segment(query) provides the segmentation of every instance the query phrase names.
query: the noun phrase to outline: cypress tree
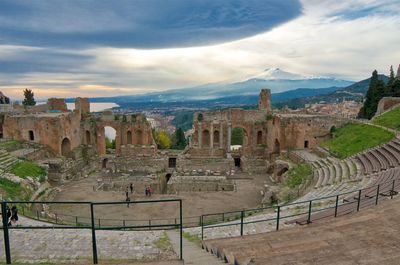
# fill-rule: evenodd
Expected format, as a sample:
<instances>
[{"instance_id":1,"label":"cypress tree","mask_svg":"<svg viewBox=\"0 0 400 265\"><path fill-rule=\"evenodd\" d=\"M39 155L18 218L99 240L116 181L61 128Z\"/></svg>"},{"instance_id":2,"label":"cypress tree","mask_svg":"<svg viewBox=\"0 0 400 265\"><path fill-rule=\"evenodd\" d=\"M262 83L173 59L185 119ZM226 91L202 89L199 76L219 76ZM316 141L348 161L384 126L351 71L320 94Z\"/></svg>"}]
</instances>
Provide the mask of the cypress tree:
<instances>
[{"instance_id":1,"label":"cypress tree","mask_svg":"<svg viewBox=\"0 0 400 265\"><path fill-rule=\"evenodd\" d=\"M390 69L390 73L388 82L385 89L385 96L394 96L394 92L393 88L394 88L393 86L395 81L395 77L393 69L393 66L391 66Z\"/></svg>"},{"instance_id":2,"label":"cypress tree","mask_svg":"<svg viewBox=\"0 0 400 265\"><path fill-rule=\"evenodd\" d=\"M24 95L24 99L22 103L25 106L32 106L36 105L35 99L34 98L34 94L32 90L30 89L26 89L23 91Z\"/></svg>"},{"instance_id":3,"label":"cypress tree","mask_svg":"<svg viewBox=\"0 0 400 265\"><path fill-rule=\"evenodd\" d=\"M361 118L370 119L376 111L376 108L374 112L373 106L375 105L374 102L376 101L377 93L377 84L379 80L378 78L378 74L376 70L374 70L372 74L372 76L370 80L370 84L368 89L363 107L361 108L358 116Z\"/></svg>"},{"instance_id":4,"label":"cypress tree","mask_svg":"<svg viewBox=\"0 0 400 265\"><path fill-rule=\"evenodd\" d=\"M181 150L185 148L187 144L187 143L183 130L181 128L177 128L175 136L176 142L174 147Z\"/></svg>"}]
</instances>

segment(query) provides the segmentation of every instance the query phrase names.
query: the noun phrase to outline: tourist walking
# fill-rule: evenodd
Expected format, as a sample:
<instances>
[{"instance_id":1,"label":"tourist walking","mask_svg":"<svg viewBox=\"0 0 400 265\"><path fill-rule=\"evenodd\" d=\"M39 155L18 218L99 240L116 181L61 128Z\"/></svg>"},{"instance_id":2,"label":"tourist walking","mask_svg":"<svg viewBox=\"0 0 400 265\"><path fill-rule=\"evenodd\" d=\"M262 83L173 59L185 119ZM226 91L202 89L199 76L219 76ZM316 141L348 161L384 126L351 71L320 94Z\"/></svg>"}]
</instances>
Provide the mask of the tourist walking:
<instances>
[{"instance_id":1,"label":"tourist walking","mask_svg":"<svg viewBox=\"0 0 400 265\"><path fill-rule=\"evenodd\" d=\"M129 209L130 199L129 195L127 192L126 197L127 206Z\"/></svg>"},{"instance_id":2,"label":"tourist walking","mask_svg":"<svg viewBox=\"0 0 400 265\"><path fill-rule=\"evenodd\" d=\"M152 191L152 190L151 186L148 186L148 191L149 197L151 197Z\"/></svg>"},{"instance_id":3,"label":"tourist walking","mask_svg":"<svg viewBox=\"0 0 400 265\"><path fill-rule=\"evenodd\" d=\"M149 192L147 185L145 188L145 192L146 198L148 196L148 192Z\"/></svg>"},{"instance_id":4,"label":"tourist walking","mask_svg":"<svg viewBox=\"0 0 400 265\"><path fill-rule=\"evenodd\" d=\"M16 206L14 205L11 209L10 225L16 225L16 224L18 220L18 211Z\"/></svg>"},{"instance_id":5,"label":"tourist walking","mask_svg":"<svg viewBox=\"0 0 400 265\"><path fill-rule=\"evenodd\" d=\"M133 193L133 183L130 183L130 191L132 195Z\"/></svg>"},{"instance_id":6,"label":"tourist walking","mask_svg":"<svg viewBox=\"0 0 400 265\"><path fill-rule=\"evenodd\" d=\"M11 211L8 205L7 207L7 213L6 211L7 219L7 223L10 227L11 223L11 218L10 220L12 213L11 215Z\"/></svg>"}]
</instances>

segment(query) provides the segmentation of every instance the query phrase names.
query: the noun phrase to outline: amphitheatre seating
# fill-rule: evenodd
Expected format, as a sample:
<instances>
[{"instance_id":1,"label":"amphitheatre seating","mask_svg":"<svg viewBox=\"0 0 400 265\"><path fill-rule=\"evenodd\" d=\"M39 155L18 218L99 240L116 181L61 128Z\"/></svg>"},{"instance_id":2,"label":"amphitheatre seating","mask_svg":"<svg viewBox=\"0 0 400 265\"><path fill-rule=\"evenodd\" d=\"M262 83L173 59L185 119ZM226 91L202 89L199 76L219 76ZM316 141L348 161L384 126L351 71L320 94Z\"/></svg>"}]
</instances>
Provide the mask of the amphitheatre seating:
<instances>
[{"instance_id":1,"label":"amphitheatre seating","mask_svg":"<svg viewBox=\"0 0 400 265\"><path fill-rule=\"evenodd\" d=\"M8 171L6 170L8 170L17 163L18 163L18 159L15 157L11 155L5 150L0 150L0 170Z\"/></svg>"},{"instance_id":2,"label":"amphitheatre seating","mask_svg":"<svg viewBox=\"0 0 400 265\"><path fill-rule=\"evenodd\" d=\"M400 257L400 246L398 242L398 237L392 233L400 229L400 208L398 207L399 199L395 199L391 201L384 201L379 206L359 212L357 215L348 215L306 227L296 227L276 232L264 233L246 236L202 241L203 248L230 264L246 265L291 264L397 264Z\"/></svg>"},{"instance_id":3,"label":"amphitheatre seating","mask_svg":"<svg viewBox=\"0 0 400 265\"><path fill-rule=\"evenodd\" d=\"M398 191L400 191L400 167L396 167L385 171L382 171L374 175L372 181L369 182L368 186L369 188L362 190L361 195L360 208L368 207L375 204L377 189L378 184L380 196L389 196L393 188ZM352 194L350 194L340 198L343 202L339 208L338 206L338 216L357 211L356 206L358 202L358 190ZM311 218L312 222L332 217L334 214L335 209L332 208L327 210L322 211L312 214ZM289 223L294 223L303 224L307 223L308 216L302 216L302 217L286 222ZM338 192L330 195L338 194L342 192ZM394 187L393 186L393 180L395 180ZM307 199L302 198L303 201ZM318 196L314 197L318 199Z\"/></svg>"}]
</instances>

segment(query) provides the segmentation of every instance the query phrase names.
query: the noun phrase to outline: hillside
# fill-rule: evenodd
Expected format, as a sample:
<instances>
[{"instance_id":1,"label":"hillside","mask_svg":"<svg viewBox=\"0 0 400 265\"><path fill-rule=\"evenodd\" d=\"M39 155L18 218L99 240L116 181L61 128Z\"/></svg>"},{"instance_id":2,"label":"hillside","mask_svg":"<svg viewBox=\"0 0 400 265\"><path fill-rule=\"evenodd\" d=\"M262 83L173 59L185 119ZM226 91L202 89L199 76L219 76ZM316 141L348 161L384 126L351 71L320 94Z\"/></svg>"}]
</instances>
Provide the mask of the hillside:
<instances>
[{"instance_id":1,"label":"hillside","mask_svg":"<svg viewBox=\"0 0 400 265\"><path fill-rule=\"evenodd\" d=\"M327 141L322 144L323 147L325 147L335 156L343 159L362 151L373 147L386 142L390 141L394 136L394 134L383 129L369 125L365 124L349 124L341 128L340 128L333 132L333 139Z\"/></svg>"},{"instance_id":2,"label":"hillside","mask_svg":"<svg viewBox=\"0 0 400 265\"><path fill-rule=\"evenodd\" d=\"M312 96L302 96L294 99L290 99L286 101L279 102L275 107L280 108L286 105L289 107L294 109L299 108L303 108L305 104L310 104L322 102L332 103L339 102L346 100L362 101L364 96L368 89L370 81L370 77L343 88L335 90L334 92ZM379 75L380 80L387 82L390 77L383 75Z\"/></svg>"},{"instance_id":3,"label":"hillside","mask_svg":"<svg viewBox=\"0 0 400 265\"><path fill-rule=\"evenodd\" d=\"M400 130L400 107L398 107L375 118L374 118L372 122L375 124L390 128L397 130Z\"/></svg>"}]
</instances>

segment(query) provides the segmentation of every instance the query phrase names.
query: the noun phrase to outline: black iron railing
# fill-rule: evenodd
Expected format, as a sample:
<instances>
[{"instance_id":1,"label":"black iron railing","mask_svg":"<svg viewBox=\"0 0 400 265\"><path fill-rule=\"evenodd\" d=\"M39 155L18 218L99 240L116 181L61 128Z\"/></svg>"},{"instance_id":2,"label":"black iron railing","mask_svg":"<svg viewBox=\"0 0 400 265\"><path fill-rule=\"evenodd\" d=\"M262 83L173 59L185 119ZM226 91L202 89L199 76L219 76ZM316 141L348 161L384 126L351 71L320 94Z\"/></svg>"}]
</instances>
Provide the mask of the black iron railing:
<instances>
[{"instance_id":1,"label":"black iron railing","mask_svg":"<svg viewBox=\"0 0 400 265\"><path fill-rule=\"evenodd\" d=\"M240 235L243 236L245 225L264 222L275 222L275 230L278 231L282 220L302 224L308 224L320 219L339 216L341 214L345 214L356 211L357 213L363 207L377 205L380 197L388 197L392 198L399 193L396 190L400 184L399 179L395 179L387 181L365 188L314 199L261 208L210 214L201 215L201 239L204 239L205 230L224 227L235 226L239 226ZM248 217L257 212L264 212L269 213L269 217L246 221L244 217ZM227 219L226 216L235 216L234 220ZM286 209L289 214L284 215Z\"/></svg>"},{"instance_id":2,"label":"black iron railing","mask_svg":"<svg viewBox=\"0 0 400 265\"><path fill-rule=\"evenodd\" d=\"M95 208L104 205L127 205L127 202L77 202L65 201L61 202L35 201L1 201L1 213L7 213L7 205L32 204L30 205L39 204L57 204L80 205L85 205L90 207L90 224L71 225L46 223L46 225L20 226L8 226L7 214L2 214L2 227L4 238L4 245L6 260L6 264L11 264L11 254L9 230L12 229L26 230L33 229L38 230L53 229L90 229L92 236L92 256L94 264L98 264L96 233L97 230L133 230L137 231L141 230L162 229L179 229L180 233L180 251L179 255L181 260L183 257L183 250L182 243L183 229L182 206L182 199L167 199L163 200L155 200L137 201L129 202L129 204L143 204L166 203L179 203L179 222L158 224L134 225L125 224L121 225L102 225L96 222L95 213Z\"/></svg>"}]
</instances>

